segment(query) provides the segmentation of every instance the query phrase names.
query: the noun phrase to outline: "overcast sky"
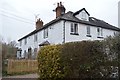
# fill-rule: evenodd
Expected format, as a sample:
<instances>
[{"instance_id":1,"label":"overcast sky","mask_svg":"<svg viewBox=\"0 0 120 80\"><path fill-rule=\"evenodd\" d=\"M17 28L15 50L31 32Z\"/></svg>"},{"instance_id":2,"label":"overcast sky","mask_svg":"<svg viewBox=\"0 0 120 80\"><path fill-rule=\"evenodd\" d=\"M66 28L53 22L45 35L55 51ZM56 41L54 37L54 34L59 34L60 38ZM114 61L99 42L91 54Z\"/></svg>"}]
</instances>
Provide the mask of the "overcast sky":
<instances>
[{"instance_id":1,"label":"overcast sky","mask_svg":"<svg viewBox=\"0 0 120 80\"><path fill-rule=\"evenodd\" d=\"M94 17L105 21L117 27L118 25L118 1L120 1L120 0L0 0L0 37L2 36L4 39L4 41L8 42L12 40L16 40L16 41L20 38L24 36L34 30L35 30L35 15L39 15L38 17L42 19L44 23L45 24L54 19L55 19L55 12L52 11L56 8L58 2L62 1L64 6L65 6L66 10L67 13L67 11L71 11L75 12L83 8L87 8L86 9L90 14L91 17Z\"/></svg>"}]
</instances>

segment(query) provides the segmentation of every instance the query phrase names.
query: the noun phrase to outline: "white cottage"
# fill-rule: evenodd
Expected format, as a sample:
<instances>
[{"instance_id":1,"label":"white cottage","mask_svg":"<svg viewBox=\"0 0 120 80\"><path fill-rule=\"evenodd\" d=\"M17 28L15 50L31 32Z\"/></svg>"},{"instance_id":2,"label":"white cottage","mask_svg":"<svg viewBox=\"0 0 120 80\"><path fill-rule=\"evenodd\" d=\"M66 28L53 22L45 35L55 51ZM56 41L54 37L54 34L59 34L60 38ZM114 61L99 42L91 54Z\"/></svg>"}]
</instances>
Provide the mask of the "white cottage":
<instances>
[{"instance_id":1,"label":"white cottage","mask_svg":"<svg viewBox=\"0 0 120 80\"><path fill-rule=\"evenodd\" d=\"M35 30L28 34L18 40L20 44L19 48L20 48L18 57L27 58L34 58L35 60L37 53L38 49L42 46L50 44L61 44L69 42L79 41L86 40L102 40L108 36L112 36L116 34L116 33L120 31L120 29L105 22L101 20L97 19L93 17L90 17L90 15L86 10L85 8L82 9L78 11L74 12L68 11L70 12L65 13L65 8L62 4L61 2L57 4L57 8L55 9L56 15L56 19L55 19L44 25L42 20L38 19L36 23L36 30Z\"/></svg>"}]
</instances>

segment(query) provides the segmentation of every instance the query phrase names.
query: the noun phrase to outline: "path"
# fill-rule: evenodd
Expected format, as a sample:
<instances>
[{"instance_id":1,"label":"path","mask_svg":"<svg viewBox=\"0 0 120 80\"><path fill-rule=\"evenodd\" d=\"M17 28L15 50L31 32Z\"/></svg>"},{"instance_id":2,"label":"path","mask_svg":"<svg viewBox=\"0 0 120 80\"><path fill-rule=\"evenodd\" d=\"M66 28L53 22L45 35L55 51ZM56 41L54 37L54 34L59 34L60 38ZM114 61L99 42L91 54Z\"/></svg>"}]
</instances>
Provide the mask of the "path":
<instances>
[{"instance_id":1,"label":"path","mask_svg":"<svg viewBox=\"0 0 120 80\"><path fill-rule=\"evenodd\" d=\"M22 78L28 78L28 79L33 78L35 79L36 78L37 80L38 76L37 74L27 74L25 75L20 75L12 76L2 77L4 78L1 80L5 80L4 79L6 80L7 77L8 78L10 79L15 78L21 78L21 79L22 80Z\"/></svg>"}]
</instances>

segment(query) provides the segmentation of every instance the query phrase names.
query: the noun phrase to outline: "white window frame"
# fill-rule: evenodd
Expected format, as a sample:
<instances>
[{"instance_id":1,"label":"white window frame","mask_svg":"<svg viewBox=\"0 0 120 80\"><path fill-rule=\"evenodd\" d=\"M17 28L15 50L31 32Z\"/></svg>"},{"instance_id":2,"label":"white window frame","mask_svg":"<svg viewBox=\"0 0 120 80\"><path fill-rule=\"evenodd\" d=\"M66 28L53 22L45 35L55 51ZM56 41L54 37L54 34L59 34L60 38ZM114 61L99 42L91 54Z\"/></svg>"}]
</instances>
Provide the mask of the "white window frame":
<instances>
[{"instance_id":1,"label":"white window frame","mask_svg":"<svg viewBox=\"0 0 120 80\"><path fill-rule=\"evenodd\" d=\"M22 39L20 42L20 46L22 46Z\"/></svg>"},{"instance_id":2,"label":"white window frame","mask_svg":"<svg viewBox=\"0 0 120 80\"><path fill-rule=\"evenodd\" d=\"M87 20L86 12L81 12L82 18L82 20Z\"/></svg>"},{"instance_id":3,"label":"white window frame","mask_svg":"<svg viewBox=\"0 0 120 80\"><path fill-rule=\"evenodd\" d=\"M78 34L78 23L71 23L70 29L72 34Z\"/></svg>"},{"instance_id":4,"label":"white window frame","mask_svg":"<svg viewBox=\"0 0 120 80\"><path fill-rule=\"evenodd\" d=\"M90 26L85 27L87 28L87 35L91 35L91 30Z\"/></svg>"},{"instance_id":5,"label":"white window frame","mask_svg":"<svg viewBox=\"0 0 120 80\"><path fill-rule=\"evenodd\" d=\"M45 38L43 39L48 38L48 28L47 28L45 29L44 30L43 36Z\"/></svg>"},{"instance_id":6,"label":"white window frame","mask_svg":"<svg viewBox=\"0 0 120 80\"><path fill-rule=\"evenodd\" d=\"M97 37L103 37L103 29L99 27L97 29Z\"/></svg>"},{"instance_id":7,"label":"white window frame","mask_svg":"<svg viewBox=\"0 0 120 80\"><path fill-rule=\"evenodd\" d=\"M34 49L34 53L37 53L37 50L39 49L35 48Z\"/></svg>"},{"instance_id":8,"label":"white window frame","mask_svg":"<svg viewBox=\"0 0 120 80\"><path fill-rule=\"evenodd\" d=\"M101 27L100 31L101 29L101 35L103 38L103 29Z\"/></svg>"},{"instance_id":9,"label":"white window frame","mask_svg":"<svg viewBox=\"0 0 120 80\"><path fill-rule=\"evenodd\" d=\"M24 43L26 46L27 42L27 38L24 39Z\"/></svg>"},{"instance_id":10,"label":"white window frame","mask_svg":"<svg viewBox=\"0 0 120 80\"><path fill-rule=\"evenodd\" d=\"M36 33L34 36L34 42L37 42L38 41L38 37Z\"/></svg>"}]
</instances>

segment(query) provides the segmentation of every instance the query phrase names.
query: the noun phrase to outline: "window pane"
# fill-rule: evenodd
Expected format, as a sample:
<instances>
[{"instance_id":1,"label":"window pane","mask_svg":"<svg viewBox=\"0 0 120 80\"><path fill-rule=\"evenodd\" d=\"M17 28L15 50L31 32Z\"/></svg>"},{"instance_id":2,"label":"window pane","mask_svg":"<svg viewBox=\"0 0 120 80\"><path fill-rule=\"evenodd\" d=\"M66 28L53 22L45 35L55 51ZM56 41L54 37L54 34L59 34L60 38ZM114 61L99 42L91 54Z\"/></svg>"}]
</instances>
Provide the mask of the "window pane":
<instances>
[{"instance_id":1,"label":"window pane","mask_svg":"<svg viewBox=\"0 0 120 80\"><path fill-rule=\"evenodd\" d=\"M85 20L86 20L86 13L84 12L82 12L82 19Z\"/></svg>"},{"instance_id":2,"label":"window pane","mask_svg":"<svg viewBox=\"0 0 120 80\"><path fill-rule=\"evenodd\" d=\"M71 23L71 32L74 32L73 25L73 23Z\"/></svg>"},{"instance_id":3,"label":"window pane","mask_svg":"<svg viewBox=\"0 0 120 80\"><path fill-rule=\"evenodd\" d=\"M43 37L45 38L45 31L44 29Z\"/></svg>"},{"instance_id":4,"label":"window pane","mask_svg":"<svg viewBox=\"0 0 120 80\"><path fill-rule=\"evenodd\" d=\"M100 28L97 28L98 37L100 34Z\"/></svg>"},{"instance_id":5,"label":"window pane","mask_svg":"<svg viewBox=\"0 0 120 80\"><path fill-rule=\"evenodd\" d=\"M101 36L103 36L103 29L101 27Z\"/></svg>"},{"instance_id":6,"label":"window pane","mask_svg":"<svg viewBox=\"0 0 120 80\"><path fill-rule=\"evenodd\" d=\"M44 38L47 38L48 36L48 29L45 29L44 32L43 36L44 34Z\"/></svg>"},{"instance_id":7,"label":"window pane","mask_svg":"<svg viewBox=\"0 0 120 80\"><path fill-rule=\"evenodd\" d=\"M34 52L37 52L37 48L34 48Z\"/></svg>"},{"instance_id":8,"label":"window pane","mask_svg":"<svg viewBox=\"0 0 120 80\"><path fill-rule=\"evenodd\" d=\"M34 36L34 40L36 43L37 39L37 34L35 34Z\"/></svg>"},{"instance_id":9,"label":"window pane","mask_svg":"<svg viewBox=\"0 0 120 80\"><path fill-rule=\"evenodd\" d=\"M78 33L78 24L74 24L74 31L75 29L74 33Z\"/></svg>"},{"instance_id":10,"label":"window pane","mask_svg":"<svg viewBox=\"0 0 120 80\"><path fill-rule=\"evenodd\" d=\"M27 43L27 37L24 41L25 46Z\"/></svg>"},{"instance_id":11,"label":"window pane","mask_svg":"<svg viewBox=\"0 0 120 80\"><path fill-rule=\"evenodd\" d=\"M87 34L91 35L90 34L90 26L87 26Z\"/></svg>"},{"instance_id":12,"label":"window pane","mask_svg":"<svg viewBox=\"0 0 120 80\"><path fill-rule=\"evenodd\" d=\"M46 37L48 37L48 29L46 29Z\"/></svg>"},{"instance_id":13,"label":"window pane","mask_svg":"<svg viewBox=\"0 0 120 80\"><path fill-rule=\"evenodd\" d=\"M22 46L22 41L20 41L20 46Z\"/></svg>"}]
</instances>

